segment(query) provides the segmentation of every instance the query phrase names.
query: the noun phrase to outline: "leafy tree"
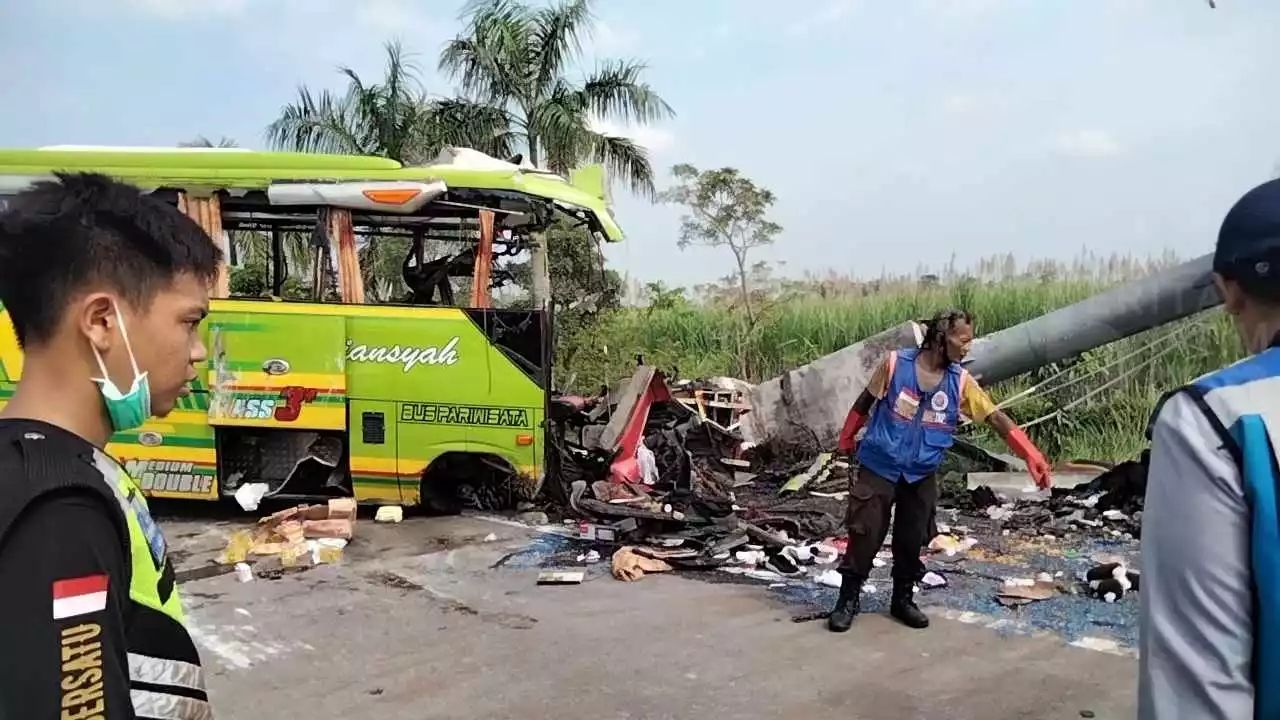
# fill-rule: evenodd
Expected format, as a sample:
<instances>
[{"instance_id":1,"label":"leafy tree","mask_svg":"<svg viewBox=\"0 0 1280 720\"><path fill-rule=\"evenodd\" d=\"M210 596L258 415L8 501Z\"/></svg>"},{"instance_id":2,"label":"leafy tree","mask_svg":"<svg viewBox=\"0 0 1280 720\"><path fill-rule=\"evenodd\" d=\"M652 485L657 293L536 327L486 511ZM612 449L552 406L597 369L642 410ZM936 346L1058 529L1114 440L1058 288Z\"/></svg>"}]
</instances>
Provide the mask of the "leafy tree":
<instances>
[{"instance_id":1,"label":"leafy tree","mask_svg":"<svg viewBox=\"0 0 1280 720\"><path fill-rule=\"evenodd\" d=\"M554 308L556 365L575 365L574 358L583 353L599 352L598 343L593 342L593 335L601 318L619 307L623 289L623 280L616 271L604 267L602 253L590 234L559 217L546 234L550 274L554 280L551 300ZM508 268L521 285L528 288L532 273L531 262L512 263Z\"/></svg>"},{"instance_id":2,"label":"leafy tree","mask_svg":"<svg viewBox=\"0 0 1280 720\"><path fill-rule=\"evenodd\" d=\"M683 287L669 287L662 281L645 282L644 292L648 300L647 312L668 311L679 309L688 308L691 304Z\"/></svg>"},{"instance_id":3,"label":"leafy tree","mask_svg":"<svg viewBox=\"0 0 1280 720\"><path fill-rule=\"evenodd\" d=\"M267 294L269 288L268 283L268 270L265 263L255 262L231 269L229 281L230 293L232 297L261 297Z\"/></svg>"},{"instance_id":4,"label":"leafy tree","mask_svg":"<svg viewBox=\"0 0 1280 720\"><path fill-rule=\"evenodd\" d=\"M760 264L750 265L748 256L752 249L771 244L783 227L765 217L775 201L774 194L741 174L734 168L700 171L692 164L679 164L671 170L678 184L658 195L662 201L683 206L687 212L682 218L678 244L683 249L693 245L728 248L734 256L740 304L746 315L749 330L754 327L756 318L751 287L752 274L762 277L767 274Z\"/></svg>"},{"instance_id":5,"label":"leafy tree","mask_svg":"<svg viewBox=\"0 0 1280 720\"><path fill-rule=\"evenodd\" d=\"M357 249L367 300L371 302L387 302L402 298L407 292L402 276L402 264L412 245L412 240L402 237L375 236L364 238Z\"/></svg>"},{"instance_id":6,"label":"leafy tree","mask_svg":"<svg viewBox=\"0 0 1280 720\"><path fill-rule=\"evenodd\" d=\"M654 193L653 172L646 149L627 138L604 134L592 128L592 119L648 123L673 116L673 111L642 78L646 66L631 60L605 60L579 84L566 77L581 53L581 39L589 33L592 25L591 0L561 0L552 6L535 6L516 0L472 0L464 9L465 32L447 44L440 57L440 68L461 82L462 90L475 100L506 112L514 135L522 141L530 162L565 175L584 161L603 163L612 173L625 179L631 190L650 196Z\"/></svg>"},{"instance_id":7,"label":"leafy tree","mask_svg":"<svg viewBox=\"0 0 1280 720\"><path fill-rule=\"evenodd\" d=\"M230 292L232 297L267 297L271 291L268 279L269 275L268 265L264 262L255 261L231 269L230 278ZM282 298L290 300L311 300L311 292L307 283L298 277L290 276L284 280L281 292Z\"/></svg>"},{"instance_id":8,"label":"leafy tree","mask_svg":"<svg viewBox=\"0 0 1280 720\"><path fill-rule=\"evenodd\" d=\"M267 128L266 137L272 147L294 151L369 155L385 157L407 163L424 163L434 159L446 146L466 146L497 156L510 155L511 141L506 113L499 108L458 99L430 98L422 87L416 65L409 60L398 42L385 44L387 58L383 78L378 83L366 83L351 67L338 68L347 81L347 89L339 95L324 89L317 94L305 86L299 87L296 101L284 106L279 117Z\"/></svg>"}]
</instances>

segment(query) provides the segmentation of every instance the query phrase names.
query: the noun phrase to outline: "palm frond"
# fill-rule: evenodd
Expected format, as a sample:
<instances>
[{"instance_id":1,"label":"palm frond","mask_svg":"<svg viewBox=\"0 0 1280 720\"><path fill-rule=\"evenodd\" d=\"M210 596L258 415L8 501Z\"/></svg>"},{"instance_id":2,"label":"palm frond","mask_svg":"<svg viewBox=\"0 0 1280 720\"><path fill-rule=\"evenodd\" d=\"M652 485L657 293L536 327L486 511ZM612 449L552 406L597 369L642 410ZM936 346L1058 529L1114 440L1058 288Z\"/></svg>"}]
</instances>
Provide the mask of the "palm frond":
<instances>
[{"instance_id":1,"label":"palm frond","mask_svg":"<svg viewBox=\"0 0 1280 720\"><path fill-rule=\"evenodd\" d=\"M340 70L348 79L347 105L356 109L354 125L362 129L361 143L368 152L402 160L409 150L408 144L415 128L419 123L425 96L418 74L418 69L397 41L385 43L386 64L382 81L371 86L364 83L354 70L343 66Z\"/></svg>"},{"instance_id":2,"label":"palm frond","mask_svg":"<svg viewBox=\"0 0 1280 720\"><path fill-rule=\"evenodd\" d=\"M439 69L450 77L460 82L462 91L474 97L496 104L526 100L529 94L530 38L531 13L526 6L514 0L489 0L476 4L463 34L447 43L441 55Z\"/></svg>"},{"instance_id":3,"label":"palm frond","mask_svg":"<svg viewBox=\"0 0 1280 720\"><path fill-rule=\"evenodd\" d=\"M602 119L618 118L627 123L646 124L668 119L674 116L674 111L648 84L641 81L641 76L646 68L645 64L624 60L604 61L583 85L582 90L587 108Z\"/></svg>"},{"instance_id":4,"label":"palm frond","mask_svg":"<svg viewBox=\"0 0 1280 720\"><path fill-rule=\"evenodd\" d=\"M208 138L202 135L198 135L191 140L179 143L177 147L186 148L233 148L238 147L236 140L223 136L215 143Z\"/></svg>"},{"instance_id":5,"label":"palm frond","mask_svg":"<svg viewBox=\"0 0 1280 720\"><path fill-rule=\"evenodd\" d=\"M361 138L364 134L358 123L355 110L347 97L339 97L323 90L319 96L313 95L309 89L304 86L298 88L297 101L283 107L279 118L269 125L265 134L268 144L274 148L302 152L335 153L363 153L367 150Z\"/></svg>"},{"instance_id":6,"label":"palm frond","mask_svg":"<svg viewBox=\"0 0 1280 720\"><path fill-rule=\"evenodd\" d=\"M420 124L417 146L422 155L418 162L431 161L445 147L469 147L496 157L508 157L514 153L519 137L513 130L512 116L504 109L459 98L450 98L430 101Z\"/></svg>"},{"instance_id":7,"label":"palm frond","mask_svg":"<svg viewBox=\"0 0 1280 720\"><path fill-rule=\"evenodd\" d=\"M524 143L531 160L559 172L568 172L588 158L603 158L641 192L652 195L652 172L646 152L625 138L606 137L592 130L592 119L616 119L628 124L649 124L675 115L670 106L643 80L644 64L623 60L602 63L581 88L568 83L563 76L581 54L582 36L590 34L593 21L592 0L555 0L554 4L509 0L472 0L464 6L464 32L444 47L439 68L461 84L461 91L473 100L512 110L506 135L515 138L517 130L524 130Z\"/></svg>"},{"instance_id":8,"label":"palm frond","mask_svg":"<svg viewBox=\"0 0 1280 720\"><path fill-rule=\"evenodd\" d=\"M534 80L539 89L548 88L563 75L569 64L582 52L581 41L583 35L589 34L594 17L591 11L591 0L565 0L558 5L542 8L533 17L533 32L536 54L536 74Z\"/></svg>"},{"instance_id":9,"label":"palm frond","mask_svg":"<svg viewBox=\"0 0 1280 720\"><path fill-rule=\"evenodd\" d=\"M306 152L339 152L383 156L403 162L420 162L435 156L444 144L458 144L477 147L486 151L506 152L512 145L507 116L501 108L482 110L473 103L431 102L420 83L417 67L396 41L385 44L386 64L383 77L376 83L368 83L349 67L338 68L348 83L344 94L338 95L326 91L316 95L304 87L299 89L298 101L284 108L280 116L266 131L272 146Z\"/></svg>"},{"instance_id":10,"label":"palm frond","mask_svg":"<svg viewBox=\"0 0 1280 720\"><path fill-rule=\"evenodd\" d=\"M600 133L591 133L590 140L592 145L591 156L594 162L599 162L604 164L611 178L620 178L635 193L649 199L656 197L653 170L646 149L628 138Z\"/></svg>"},{"instance_id":11,"label":"palm frond","mask_svg":"<svg viewBox=\"0 0 1280 720\"><path fill-rule=\"evenodd\" d=\"M269 262L270 254L270 242L268 234L252 231L233 231L228 234L230 241L235 247L237 261L242 265L261 264L265 266Z\"/></svg>"},{"instance_id":12,"label":"palm frond","mask_svg":"<svg viewBox=\"0 0 1280 720\"><path fill-rule=\"evenodd\" d=\"M552 171L563 174L574 168L582 158L589 156L594 147L593 133L589 126L582 95L561 81L547 100L536 106L530 114L528 121L529 132L536 137L542 147L545 166Z\"/></svg>"}]
</instances>

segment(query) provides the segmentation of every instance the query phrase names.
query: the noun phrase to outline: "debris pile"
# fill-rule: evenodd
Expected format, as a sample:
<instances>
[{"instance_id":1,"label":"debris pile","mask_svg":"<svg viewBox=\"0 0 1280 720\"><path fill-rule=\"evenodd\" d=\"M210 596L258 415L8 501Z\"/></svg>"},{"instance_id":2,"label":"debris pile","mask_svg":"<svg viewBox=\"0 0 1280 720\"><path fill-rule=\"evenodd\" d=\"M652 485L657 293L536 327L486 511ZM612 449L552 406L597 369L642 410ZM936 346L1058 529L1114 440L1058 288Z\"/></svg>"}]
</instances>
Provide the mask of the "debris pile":
<instances>
[{"instance_id":1,"label":"debris pile","mask_svg":"<svg viewBox=\"0 0 1280 720\"><path fill-rule=\"evenodd\" d=\"M1047 498L1040 494L1027 494L1022 497L1003 497L986 485L972 489L961 504L963 508L983 515L999 524L998 530L1010 530L1024 534L1050 535L1061 538L1076 535L1103 536L1128 540L1140 537L1142 512L1147 478L1148 453L1144 452L1140 459L1121 463L1105 471L1086 484L1074 487L1054 488Z\"/></svg>"},{"instance_id":2,"label":"debris pile","mask_svg":"<svg viewBox=\"0 0 1280 720\"><path fill-rule=\"evenodd\" d=\"M331 499L327 504L301 505L282 510L260 519L254 528L233 533L219 560L222 565L235 565L243 580L245 571L238 569L250 559L277 557L282 567L303 567L316 564L340 562L345 547L354 536L356 517L356 501L350 498Z\"/></svg>"},{"instance_id":3,"label":"debris pile","mask_svg":"<svg viewBox=\"0 0 1280 720\"><path fill-rule=\"evenodd\" d=\"M552 417L560 432L555 434L558 466L547 489L579 518L578 535L581 539L627 544L612 558L615 578L633 580L656 569L724 569L762 579L819 576L833 569L844 549L842 522L847 486L847 465L827 455L792 446L756 447L743 441L738 429L749 410L743 399L749 387L728 377L668 385L659 371L642 366L615 397L554 399Z\"/></svg>"},{"instance_id":4,"label":"debris pile","mask_svg":"<svg viewBox=\"0 0 1280 720\"><path fill-rule=\"evenodd\" d=\"M821 585L839 586L838 562L846 547L844 522L851 466L825 450L816 436L810 444L791 440L752 445L739 432L752 411L743 399L751 390L728 377L668 385L659 371L642 365L620 391L593 398L558 397L552 400L553 462L546 490L578 520L578 538L617 545L612 563L614 577L631 582L653 571L718 569L772 582L807 577ZM1052 541L1072 536L1127 540L1138 535L1145 479L1145 459L1116 466L1080 486L1044 493L1003 495L986 485L967 490L963 477L944 495L953 505L938 511L949 523L936 522L926 550L929 571L918 583L923 589L946 587L948 573L964 572L963 563L979 545L1000 545L1018 535ZM1041 601L1065 591L1059 577L1049 577L1009 583L998 577L995 598L1006 607ZM969 446L961 450L973 468L1010 470L1013 462ZM1092 581L1078 576L1070 594L1089 594ZM887 549L875 561L876 568L886 567L891 556Z\"/></svg>"}]
</instances>

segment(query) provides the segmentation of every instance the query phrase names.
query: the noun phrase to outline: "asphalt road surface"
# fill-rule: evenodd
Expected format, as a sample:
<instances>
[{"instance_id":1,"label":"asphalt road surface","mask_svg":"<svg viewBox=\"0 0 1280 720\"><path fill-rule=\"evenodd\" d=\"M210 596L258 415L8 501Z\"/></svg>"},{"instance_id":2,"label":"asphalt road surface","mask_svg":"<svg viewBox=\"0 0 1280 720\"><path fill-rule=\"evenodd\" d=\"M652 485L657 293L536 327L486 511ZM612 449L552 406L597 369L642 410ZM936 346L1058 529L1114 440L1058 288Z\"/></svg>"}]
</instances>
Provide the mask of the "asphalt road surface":
<instances>
[{"instance_id":1,"label":"asphalt road surface","mask_svg":"<svg viewBox=\"0 0 1280 720\"><path fill-rule=\"evenodd\" d=\"M312 720L529 719L792 718L807 720L925 718L992 720L1010 718L1134 717L1136 660L1068 645L1056 637L1013 635L936 616L930 629L914 632L881 615L863 615L850 633L833 636L821 622L792 622L804 609L785 603L764 584L743 585L659 574L626 584L609 576L606 556L579 586L538 586L537 565L550 538L514 524L467 517L409 519L396 526L362 520L342 562L241 584L233 573L203 576L237 521L164 517L163 522L179 569L187 612L209 676L211 698L219 720L302 719Z\"/></svg>"}]
</instances>

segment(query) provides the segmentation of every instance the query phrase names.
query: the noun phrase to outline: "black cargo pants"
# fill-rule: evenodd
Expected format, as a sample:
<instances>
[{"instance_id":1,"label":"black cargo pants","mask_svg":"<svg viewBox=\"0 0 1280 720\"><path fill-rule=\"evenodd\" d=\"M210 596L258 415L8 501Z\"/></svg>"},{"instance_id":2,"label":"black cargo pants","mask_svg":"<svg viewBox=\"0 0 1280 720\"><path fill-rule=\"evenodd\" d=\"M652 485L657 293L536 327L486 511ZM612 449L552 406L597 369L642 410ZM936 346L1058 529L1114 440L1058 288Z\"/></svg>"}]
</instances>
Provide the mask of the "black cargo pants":
<instances>
[{"instance_id":1,"label":"black cargo pants","mask_svg":"<svg viewBox=\"0 0 1280 720\"><path fill-rule=\"evenodd\" d=\"M926 571L920 557L922 546L930 539L938 495L936 474L917 482L891 482L861 466L851 483L846 519L849 536L848 546L840 568L843 573L865 578L870 574L875 557L883 543L889 528L891 515L894 505L892 551L893 559L892 576L895 580L916 582Z\"/></svg>"}]
</instances>

